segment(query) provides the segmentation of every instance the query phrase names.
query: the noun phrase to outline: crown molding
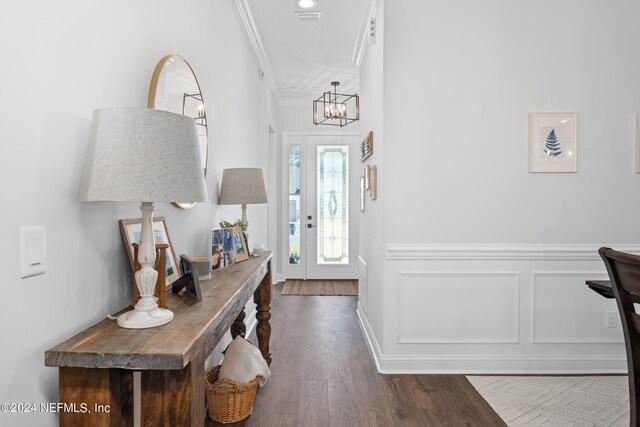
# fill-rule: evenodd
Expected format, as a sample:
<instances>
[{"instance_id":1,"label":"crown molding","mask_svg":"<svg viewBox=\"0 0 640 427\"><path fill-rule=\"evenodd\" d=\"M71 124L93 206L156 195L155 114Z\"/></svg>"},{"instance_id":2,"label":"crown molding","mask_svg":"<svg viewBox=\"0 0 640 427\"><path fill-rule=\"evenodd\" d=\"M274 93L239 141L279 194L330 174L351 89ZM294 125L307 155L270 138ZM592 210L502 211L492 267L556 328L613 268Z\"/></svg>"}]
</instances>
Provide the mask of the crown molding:
<instances>
[{"instance_id":1,"label":"crown molding","mask_svg":"<svg viewBox=\"0 0 640 427\"><path fill-rule=\"evenodd\" d=\"M269 86L277 104L279 102L279 98L274 74L266 51L260 35L254 20L249 6L246 0L234 0L253 49L258 60L258 62L264 74L264 78Z\"/></svg>"},{"instance_id":2,"label":"crown molding","mask_svg":"<svg viewBox=\"0 0 640 427\"><path fill-rule=\"evenodd\" d=\"M373 0L368 12L363 13L359 28L358 35L351 60L359 67L360 67L370 35L370 21L375 15L377 8L377 0Z\"/></svg>"}]
</instances>

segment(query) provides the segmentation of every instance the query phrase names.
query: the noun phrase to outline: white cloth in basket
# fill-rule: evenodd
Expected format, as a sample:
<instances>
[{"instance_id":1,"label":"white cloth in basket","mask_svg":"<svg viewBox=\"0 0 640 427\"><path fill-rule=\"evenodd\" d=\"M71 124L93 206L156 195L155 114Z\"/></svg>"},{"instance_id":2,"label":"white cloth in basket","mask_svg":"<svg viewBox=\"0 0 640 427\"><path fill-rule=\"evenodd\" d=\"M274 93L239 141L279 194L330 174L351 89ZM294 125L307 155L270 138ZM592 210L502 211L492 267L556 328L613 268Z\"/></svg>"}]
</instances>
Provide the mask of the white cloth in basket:
<instances>
[{"instance_id":1,"label":"white cloth in basket","mask_svg":"<svg viewBox=\"0 0 640 427\"><path fill-rule=\"evenodd\" d=\"M260 383L261 388L266 383L271 374L268 365L264 359L259 349L242 337L237 336L227 348L221 366L219 376L220 379L229 379L240 385L246 384L254 380L258 376L264 377Z\"/></svg>"}]
</instances>

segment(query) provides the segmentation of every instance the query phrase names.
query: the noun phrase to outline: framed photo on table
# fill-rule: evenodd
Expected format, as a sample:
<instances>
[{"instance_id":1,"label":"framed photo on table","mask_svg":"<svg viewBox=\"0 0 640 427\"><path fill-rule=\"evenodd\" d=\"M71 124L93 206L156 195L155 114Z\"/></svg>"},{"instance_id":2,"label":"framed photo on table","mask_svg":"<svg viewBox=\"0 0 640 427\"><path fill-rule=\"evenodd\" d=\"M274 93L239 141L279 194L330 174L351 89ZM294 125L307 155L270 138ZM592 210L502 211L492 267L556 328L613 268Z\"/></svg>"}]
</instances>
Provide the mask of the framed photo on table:
<instances>
[{"instance_id":1,"label":"framed photo on table","mask_svg":"<svg viewBox=\"0 0 640 427\"><path fill-rule=\"evenodd\" d=\"M164 243L169 245L166 251L166 261L165 265L166 279L166 285L169 286L181 276L179 266L175 252L168 231L164 217L155 217L153 221L153 232L155 243ZM119 220L120 229L125 247L131 264L132 270L134 269L134 252L133 243L140 243L141 224L142 218L136 218L134 219L125 219Z\"/></svg>"},{"instance_id":2,"label":"framed photo on table","mask_svg":"<svg viewBox=\"0 0 640 427\"><path fill-rule=\"evenodd\" d=\"M249 254L245 237L242 228L238 226L233 227L233 237L235 252L235 261L238 262L246 260L249 258Z\"/></svg>"},{"instance_id":3,"label":"framed photo on table","mask_svg":"<svg viewBox=\"0 0 640 427\"><path fill-rule=\"evenodd\" d=\"M530 113L529 160L529 172L577 172L577 113Z\"/></svg>"}]
</instances>

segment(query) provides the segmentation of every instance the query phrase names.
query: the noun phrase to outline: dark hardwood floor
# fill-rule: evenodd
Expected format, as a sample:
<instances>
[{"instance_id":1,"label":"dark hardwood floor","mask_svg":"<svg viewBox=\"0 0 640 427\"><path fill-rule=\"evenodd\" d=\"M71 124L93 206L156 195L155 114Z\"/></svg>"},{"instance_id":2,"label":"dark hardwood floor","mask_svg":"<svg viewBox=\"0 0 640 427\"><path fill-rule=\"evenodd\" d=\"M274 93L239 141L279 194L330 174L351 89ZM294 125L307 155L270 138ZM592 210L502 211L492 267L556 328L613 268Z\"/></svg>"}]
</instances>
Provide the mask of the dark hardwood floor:
<instances>
[{"instance_id":1,"label":"dark hardwood floor","mask_svg":"<svg viewBox=\"0 0 640 427\"><path fill-rule=\"evenodd\" d=\"M282 284L273 286L271 350L272 354L271 379L257 394L252 415L246 420L228 426L296 427L381 426L506 426L502 420L480 396L463 375L383 375L378 373L357 322L356 309L356 297L340 296L281 296ZM255 332L248 338L256 344ZM210 421L208 425L221 425Z\"/></svg>"}]
</instances>

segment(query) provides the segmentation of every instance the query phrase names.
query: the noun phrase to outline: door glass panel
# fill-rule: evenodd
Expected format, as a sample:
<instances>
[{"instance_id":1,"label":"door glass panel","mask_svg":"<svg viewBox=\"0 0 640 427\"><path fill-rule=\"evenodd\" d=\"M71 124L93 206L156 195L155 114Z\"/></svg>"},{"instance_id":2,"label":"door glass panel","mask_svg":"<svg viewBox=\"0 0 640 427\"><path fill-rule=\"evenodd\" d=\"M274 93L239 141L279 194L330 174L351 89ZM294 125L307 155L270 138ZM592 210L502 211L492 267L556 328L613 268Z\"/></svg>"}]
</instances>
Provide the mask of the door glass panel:
<instances>
[{"instance_id":1,"label":"door glass panel","mask_svg":"<svg viewBox=\"0 0 640 427\"><path fill-rule=\"evenodd\" d=\"M349 147L345 145L341 146L317 146L317 153L317 264L324 265L349 264L348 218L349 180L348 167Z\"/></svg>"},{"instance_id":2,"label":"door glass panel","mask_svg":"<svg viewBox=\"0 0 640 427\"><path fill-rule=\"evenodd\" d=\"M300 236L300 193L301 195L300 182L301 171L300 164L300 145L291 145L289 148L289 210L288 214L289 220L289 264L299 264L301 255Z\"/></svg>"}]
</instances>

